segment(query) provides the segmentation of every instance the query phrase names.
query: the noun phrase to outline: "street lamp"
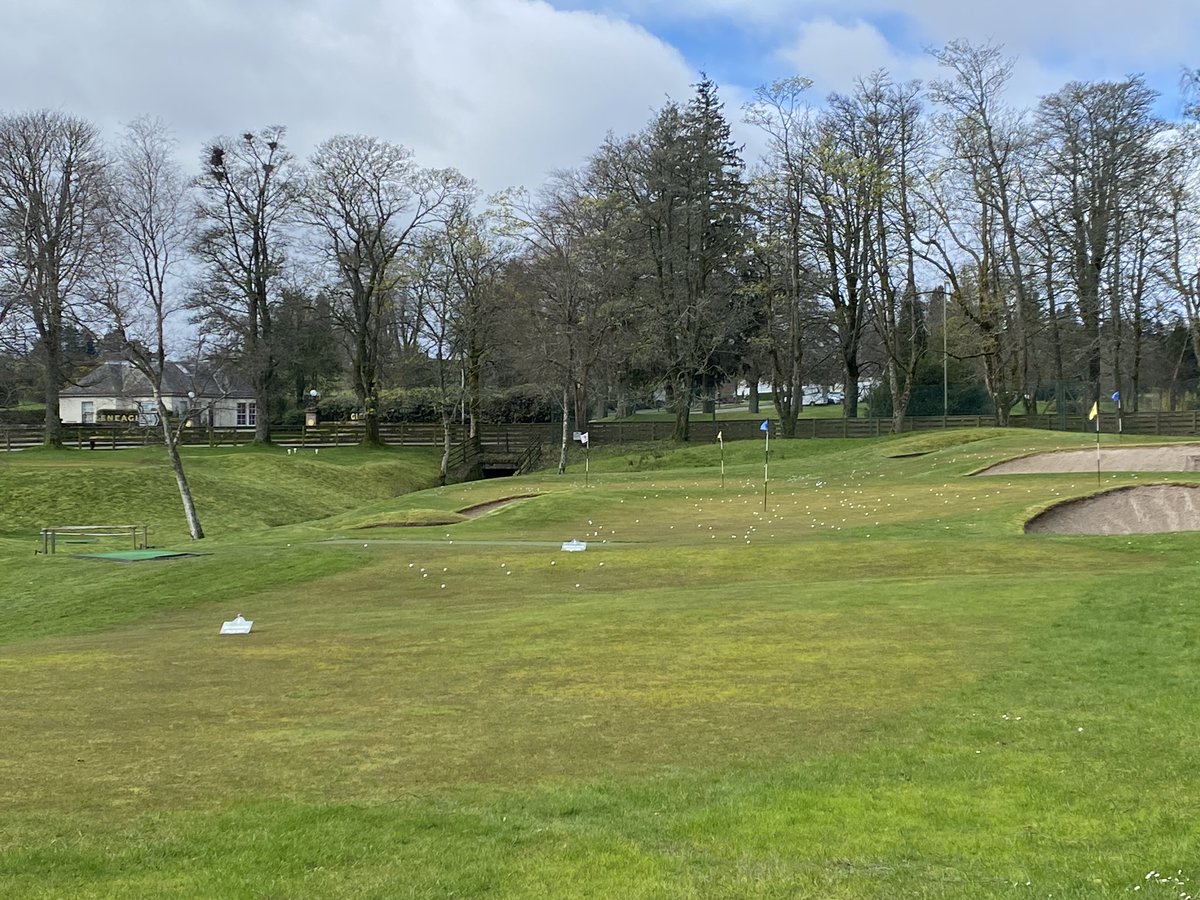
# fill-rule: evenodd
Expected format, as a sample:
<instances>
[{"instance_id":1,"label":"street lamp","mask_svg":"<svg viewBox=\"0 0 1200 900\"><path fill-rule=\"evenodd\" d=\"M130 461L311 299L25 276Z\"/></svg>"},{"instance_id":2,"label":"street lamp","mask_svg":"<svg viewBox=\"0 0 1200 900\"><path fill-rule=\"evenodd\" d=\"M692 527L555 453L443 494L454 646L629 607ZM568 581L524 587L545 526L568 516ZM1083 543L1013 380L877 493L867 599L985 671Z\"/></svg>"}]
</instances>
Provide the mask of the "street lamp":
<instances>
[{"instance_id":1,"label":"street lamp","mask_svg":"<svg viewBox=\"0 0 1200 900\"><path fill-rule=\"evenodd\" d=\"M318 413L317 404L319 393L316 389L312 389L308 392L309 402L309 406L305 414L305 423L306 427L315 427L318 423Z\"/></svg>"}]
</instances>

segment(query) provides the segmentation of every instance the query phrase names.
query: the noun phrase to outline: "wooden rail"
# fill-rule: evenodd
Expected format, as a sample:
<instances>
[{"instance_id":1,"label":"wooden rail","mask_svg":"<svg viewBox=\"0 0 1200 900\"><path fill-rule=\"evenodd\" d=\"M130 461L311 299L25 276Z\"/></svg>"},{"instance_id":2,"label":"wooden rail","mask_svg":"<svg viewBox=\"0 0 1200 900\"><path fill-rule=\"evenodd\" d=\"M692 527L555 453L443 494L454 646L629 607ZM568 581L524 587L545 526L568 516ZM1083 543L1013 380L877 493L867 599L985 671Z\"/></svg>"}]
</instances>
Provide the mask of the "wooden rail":
<instances>
[{"instance_id":1,"label":"wooden rail","mask_svg":"<svg viewBox=\"0 0 1200 900\"><path fill-rule=\"evenodd\" d=\"M135 525L77 525L53 526L42 528L40 532L40 553L44 555L55 553L58 539L61 535L66 542L72 538L84 538L127 537L132 539L132 550L146 549L148 545L148 528L144 523Z\"/></svg>"},{"instance_id":2,"label":"wooden rail","mask_svg":"<svg viewBox=\"0 0 1200 900\"><path fill-rule=\"evenodd\" d=\"M1103 434L1200 436L1200 410L1126 413L1119 418L1112 412L1100 413L1100 427ZM159 430L115 425L63 425L63 443L81 449L119 449L161 442ZM533 444L556 445L560 425L541 423L533 424L481 425L477 443L482 450L520 454ZM359 423L347 422L271 428L271 441L282 447L333 447L359 444L364 430ZM796 438L847 438L876 437L894 432L891 418L801 418L797 421ZM672 422L631 420L589 423L588 428L594 446L669 439L673 429ZM691 441L699 443L714 441L719 430L727 440L759 438L760 419L714 421L696 416L690 422ZM390 446L441 446L443 437L440 423L399 423L380 426L381 441ZM197 427L184 429L180 437L182 444L208 446L237 446L254 441L253 428L214 428ZM1080 432L1094 431L1095 424L1082 415L1037 414L1011 416L1010 427ZM911 416L902 421L901 432L996 426L993 416ZM44 430L41 426L0 426L0 449L11 451L42 445ZM457 448L469 442L467 426L455 425L451 431L451 445ZM780 436L777 420L772 419L772 436Z\"/></svg>"}]
</instances>

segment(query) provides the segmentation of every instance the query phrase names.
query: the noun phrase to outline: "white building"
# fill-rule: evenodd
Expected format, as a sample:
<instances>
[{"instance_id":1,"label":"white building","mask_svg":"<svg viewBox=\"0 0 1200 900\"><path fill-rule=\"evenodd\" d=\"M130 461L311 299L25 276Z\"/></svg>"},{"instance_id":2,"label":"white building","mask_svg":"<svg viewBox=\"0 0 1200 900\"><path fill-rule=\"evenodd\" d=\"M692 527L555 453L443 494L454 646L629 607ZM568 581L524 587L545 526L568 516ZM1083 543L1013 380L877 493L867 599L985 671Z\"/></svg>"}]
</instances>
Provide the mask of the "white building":
<instances>
[{"instance_id":1,"label":"white building","mask_svg":"<svg viewBox=\"0 0 1200 900\"><path fill-rule=\"evenodd\" d=\"M59 414L64 424L122 424L148 426L158 424L157 409L148 379L126 360L112 358L104 361L74 384L60 391ZM167 362L162 385L164 403L171 414L189 417L195 426L228 427L254 427L258 413L253 393L241 379L218 371L204 364L197 366L187 363Z\"/></svg>"}]
</instances>

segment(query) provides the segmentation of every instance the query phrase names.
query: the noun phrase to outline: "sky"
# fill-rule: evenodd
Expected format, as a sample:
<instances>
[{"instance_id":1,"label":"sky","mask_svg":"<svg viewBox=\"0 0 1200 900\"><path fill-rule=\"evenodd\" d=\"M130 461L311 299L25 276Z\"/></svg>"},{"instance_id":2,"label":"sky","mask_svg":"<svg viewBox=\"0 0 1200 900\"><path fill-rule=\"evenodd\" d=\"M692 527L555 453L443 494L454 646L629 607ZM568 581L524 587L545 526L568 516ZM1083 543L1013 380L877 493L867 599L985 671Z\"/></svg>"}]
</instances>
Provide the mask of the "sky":
<instances>
[{"instance_id":1,"label":"sky","mask_svg":"<svg viewBox=\"0 0 1200 900\"><path fill-rule=\"evenodd\" d=\"M0 112L53 108L89 119L114 139L124 124L141 115L158 116L175 130L185 171L198 171L203 144L214 137L285 124L291 149L302 159L333 134L363 133L409 147L423 166L457 168L490 193L513 185L535 189L551 171L581 165L610 132L619 136L639 131L668 99L686 102L702 71L717 82L737 138L753 158L758 137L742 120L741 108L759 86L797 74L813 79L812 102L852 87L856 77L884 68L897 80L938 78L938 68L927 52L952 40L1001 44L1016 61L1008 101L1022 107L1074 80L1105 80L1141 73L1161 94L1160 115L1177 116L1180 71L1200 63L1200 4L1193 0L908 0L382 0L0 0Z\"/></svg>"}]
</instances>

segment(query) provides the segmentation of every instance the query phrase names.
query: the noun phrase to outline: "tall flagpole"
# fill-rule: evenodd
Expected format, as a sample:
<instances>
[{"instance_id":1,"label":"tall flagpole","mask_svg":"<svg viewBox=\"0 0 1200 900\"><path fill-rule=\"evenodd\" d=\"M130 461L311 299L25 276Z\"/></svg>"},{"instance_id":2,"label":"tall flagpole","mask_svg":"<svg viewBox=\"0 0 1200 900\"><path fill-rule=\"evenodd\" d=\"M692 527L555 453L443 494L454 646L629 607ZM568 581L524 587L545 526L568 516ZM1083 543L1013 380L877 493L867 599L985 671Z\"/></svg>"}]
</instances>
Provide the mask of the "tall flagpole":
<instances>
[{"instance_id":1,"label":"tall flagpole","mask_svg":"<svg viewBox=\"0 0 1200 900\"><path fill-rule=\"evenodd\" d=\"M725 466L723 450L723 436L722 431L718 431L717 438L720 449L720 459L721 487L724 491L725 483Z\"/></svg>"},{"instance_id":2,"label":"tall flagpole","mask_svg":"<svg viewBox=\"0 0 1200 900\"><path fill-rule=\"evenodd\" d=\"M1101 485L1101 448L1100 443L1101 423L1098 405L1098 401L1096 401L1093 406L1088 417L1095 420L1096 424L1096 465L1097 483L1098 489Z\"/></svg>"},{"instance_id":3,"label":"tall flagpole","mask_svg":"<svg viewBox=\"0 0 1200 900\"><path fill-rule=\"evenodd\" d=\"M764 420L760 428L764 433L765 437L764 452L764 480L763 509L765 514L767 507L767 492L769 477L769 420Z\"/></svg>"}]
</instances>

